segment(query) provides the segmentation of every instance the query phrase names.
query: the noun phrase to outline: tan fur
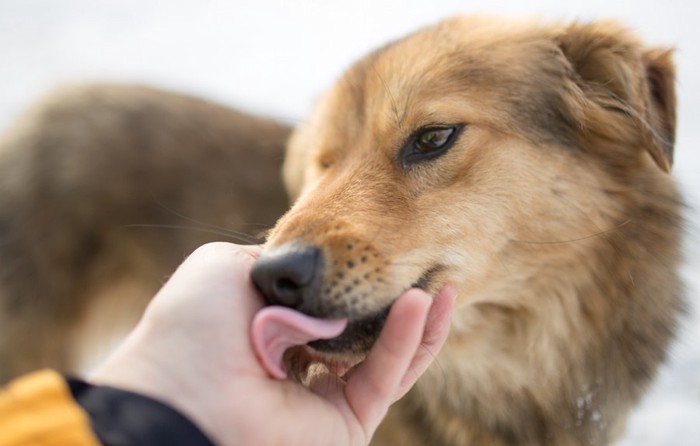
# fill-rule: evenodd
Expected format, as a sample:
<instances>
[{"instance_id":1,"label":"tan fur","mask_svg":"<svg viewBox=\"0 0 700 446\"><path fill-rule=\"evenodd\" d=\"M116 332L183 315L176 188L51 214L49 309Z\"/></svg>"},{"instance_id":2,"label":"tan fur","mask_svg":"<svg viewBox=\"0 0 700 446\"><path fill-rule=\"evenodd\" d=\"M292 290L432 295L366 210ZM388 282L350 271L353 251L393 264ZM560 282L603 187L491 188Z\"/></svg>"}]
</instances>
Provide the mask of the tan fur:
<instances>
[{"instance_id":1,"label":"tan fur","mask_svg":"<svg viewBox=\"0 0 700 446\"><path fill-rule=\"evenodd\" d=\"M380 312L411 284L424 283L433 292L447 282L457 285L459 298L448 343L429 372L406 398L395 405L373 445L607 445L623 431L625 416L651 381L672 337L682 304L678 275L681 201L670 171L675 125L674 69L669 51L645 48L632 34L614 23L556 25L458 17L423 30L379 50L349 69L292 137L284 172L288 187L297 200L271 233L266 249L273 253L280 246L318 247L324 259L316 313L359 320ZM441 157L406 166L400 151L416 130L428 125L466 125L454 146Z\"/></svg>"},{"instance_id":2,"label":"tan fur","mask_svg":"<svg viewBox=\"0 0 700 446\"><path fill-rule=\"evenodd\" d=\"M189 252L206 241L227 239L248 244L261 236L287 208L287 199L279 174L288 127L195 98L144 87L103 85L66 88L53 94L22 118L0 141L0 333L0 382L32 369L49 366L72 372L102 348L84 345L133 324L148 299Z\"/></svg>"}]
</instances>

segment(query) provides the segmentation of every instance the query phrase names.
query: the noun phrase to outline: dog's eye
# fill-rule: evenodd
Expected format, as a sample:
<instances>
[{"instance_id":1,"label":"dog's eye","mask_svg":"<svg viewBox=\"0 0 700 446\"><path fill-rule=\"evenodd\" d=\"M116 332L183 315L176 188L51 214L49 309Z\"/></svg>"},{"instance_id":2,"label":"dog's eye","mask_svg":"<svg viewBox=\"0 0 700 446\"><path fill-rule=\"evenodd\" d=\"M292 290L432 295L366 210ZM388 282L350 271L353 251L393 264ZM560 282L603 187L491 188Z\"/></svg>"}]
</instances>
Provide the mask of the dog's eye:
<instances>
[{"instance_id":1,"label":"dog's eye","mask_svg":"<svg viewBox=\"0 0 700 446\"><path fill-rule=\"evenodd\" d=\"M403 165L409 165L416 162L435 158L445 153L454 143L458 134L463 127L461 124L456 126L436 127L431 127L423 128L416 132L401 152Z\"/></svg>"},{"instance_id":2,"label":"dog's eye","mask_svg":"<svg viewBox=\"0 0 700 446\"><path fill-rule=\"evenodd\" d=\"M429 129L418 135L414 145L417 152L424 153L431 152L443 148L449 141L451 137L455 132L455 128L451 127L449 128Z\"/></svg>"}]
</instances>

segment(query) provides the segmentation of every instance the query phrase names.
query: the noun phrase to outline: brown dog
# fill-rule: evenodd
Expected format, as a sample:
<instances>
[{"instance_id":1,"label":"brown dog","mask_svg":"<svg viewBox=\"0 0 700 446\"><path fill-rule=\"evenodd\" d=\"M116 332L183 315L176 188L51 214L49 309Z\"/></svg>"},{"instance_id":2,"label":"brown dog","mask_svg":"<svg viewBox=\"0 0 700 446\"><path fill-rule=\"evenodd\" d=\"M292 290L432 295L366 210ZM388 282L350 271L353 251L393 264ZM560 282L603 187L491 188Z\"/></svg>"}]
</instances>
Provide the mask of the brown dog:
<instances>
[{"instance_id":1,"label":"brown dog","mask_svg":"<svg viewBox=\"0 0 700 446\"><path fill-rule=\"evenodd\" d=\"M409 395L395 406L374 440L379 445L598 445L610 443L623 429L625 417L663 362L682 304L678 275L681 200L671 175L675 121L674 72L669 51L647 49L626 30L609 23L567 26L460 18L441 23L378 50L351 68L292 139L283 174L296 203L275 228L253 275L268 299L319 316L351 318L350 328L336 340L313 344L336 359L360 357L371 345L393 300L409 286L435 291L446 283L456 284L460 295L450 338L436 364ZM194 99L143 88L102 87L65 91L29 115L0 144L0 380L43 365L72 369L79 354L74 342L84 340L95 308L110 320L123 311L137 312L160 281L191 248L211 238L190 229L259 231L248 223L270 225L286 206L276 173L287 128ZM181 231L163 227L188 226Z\"/></svg>"},{"instance_id":2,"label":"brown dog","mask_svg":"<svg viewBox=\"0 0 700 446\"><path fill-rule=\"evenodd\" d=\"M0 349L0 382L32 369L49 366L73 372L97 353L91 345L83 345L97 334L118 335L136 321L149 298L188 253L203 242L222 239L250 243L271 226L289 205L279 173L289 129L285 126L187 96L147 88L104 85L60 90L30 112L0 141Z\"/></svg>"},{"instance_id":3,"label":"brown dog","mask_svg":"<svg viewBox=\"0 0 700 446\"><path fill-rule=\"evenodd\" d=\"M682 303L678 274L681 200L671 174L675 125L674 69L669 51L645 48L634 35L611 22L563 26L457 17L380 49L353 66L322 100L309 122L299 127L291 138L284 174L296 204L276 225L252 276L270 303L287 305L319 317L348 317L352 323L338 339L312 344L319 351L332 353L332 359L362 355L372 344L395 297L413 285L434 292L448 282L458 286L459 298L450 338L434 366L410 394L396 405L375 439L377 445L607 445L622 432L626 415L650 382L666 353Z\"/></svg>"}]
</instances>

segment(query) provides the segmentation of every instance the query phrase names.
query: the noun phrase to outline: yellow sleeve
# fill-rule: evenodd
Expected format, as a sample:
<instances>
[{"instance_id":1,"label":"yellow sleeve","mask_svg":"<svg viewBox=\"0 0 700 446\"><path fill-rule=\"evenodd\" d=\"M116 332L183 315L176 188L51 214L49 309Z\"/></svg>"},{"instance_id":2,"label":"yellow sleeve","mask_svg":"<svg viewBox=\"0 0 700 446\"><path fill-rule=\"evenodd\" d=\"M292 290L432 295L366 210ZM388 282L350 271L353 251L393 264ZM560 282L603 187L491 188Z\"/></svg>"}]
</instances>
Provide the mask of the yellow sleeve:
<instances>
[{"instance_id":1,"label":"yellow sleeve","mask_svg":"<svg viewBox=\"0 0 700 446\"><path fill-rule=\"evenodd\" d=\"M89 418L82 408L76 404L64 379L56 372L44 370L18 378L0 390L0 446L24 446L28 445L47 446L99 446L100 443L92 431Z\"/></svg>"}]
</instances>

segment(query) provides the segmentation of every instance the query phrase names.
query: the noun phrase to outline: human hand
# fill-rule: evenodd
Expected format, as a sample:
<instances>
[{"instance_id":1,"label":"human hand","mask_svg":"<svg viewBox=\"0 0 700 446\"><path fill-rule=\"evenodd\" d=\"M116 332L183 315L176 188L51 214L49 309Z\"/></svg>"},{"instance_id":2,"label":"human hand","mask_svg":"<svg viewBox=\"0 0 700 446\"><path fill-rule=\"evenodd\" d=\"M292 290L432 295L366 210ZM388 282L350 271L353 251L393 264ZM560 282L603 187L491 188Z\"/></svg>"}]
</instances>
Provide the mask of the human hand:
<instances>
[{"instance_id":1,"label":"human hand","mask_svg":"<svg viewBox=\"0 0 700 446\"><path fill-rule=\"evenodd\" d=\"M433 360L447 336L455 292L448 286L433 299L421 290L411 290L401 296L393 306L381 335L366 360L342 378L329 374L308 389L293 381L272 379L258 361L251 345L250 334L251 321L264 304L248 277L260 249L223 243L202 246L188 258L152 301L139 324L117 351L100 366L91 378L92 382L134 391L164 401L188 416L217 444L366 445L390 405L406 393Z\"/></svg>"}]
</instances>

